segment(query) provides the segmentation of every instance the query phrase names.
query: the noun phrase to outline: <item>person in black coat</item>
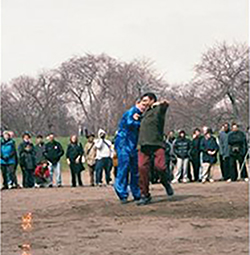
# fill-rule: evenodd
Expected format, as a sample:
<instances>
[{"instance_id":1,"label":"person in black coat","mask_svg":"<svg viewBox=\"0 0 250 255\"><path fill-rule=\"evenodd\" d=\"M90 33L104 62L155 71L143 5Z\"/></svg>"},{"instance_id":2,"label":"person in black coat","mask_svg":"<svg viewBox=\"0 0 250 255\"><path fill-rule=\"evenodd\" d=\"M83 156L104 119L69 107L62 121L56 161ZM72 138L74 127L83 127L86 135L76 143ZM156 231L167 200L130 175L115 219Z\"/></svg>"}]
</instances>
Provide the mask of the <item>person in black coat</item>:
<instances>
[{"instance_id":1,"label":"person in black coat","mask_svg":"<svg viewBox=\"0 0 250 255\"><path fill-rule=\"evenodd\" d=\"M83 186L82 180L81 177L81 171L85 170L84 169L84 167L82 163L83 152L83 148L81 143L78 143L78 139L76 135L72 135L70 139L70 142L67 148L66 154L67 162L70 168L72 181L72 187L76 187L76 178L77 176L79 186Z\"/></svg>"},{"instance_id":2,"label":"person in black coat","mask_svg":"<svg viewBox=\"0 0 250 255\"><path fill-rule=\"evenodd\" d=\"M27 143L20 157L20 164L25 172L25 186L23 187L30 188L34 187L35 182L34 181L34 174L36 166L36 162L35 155L34 151L33 146L31 143Z\"/></svg>"},{"instance_id":3,"label":"person in black coat","mask_svg":"<svg viewBox=\"0 0 250 255\"><path fill-rule=\"evenodd\" d=\"M179 181L182 175L183 178L182 181L183 183L187 183L188 181L188 169L190 150L190 142L191 142L187 137L186 139L186 134L184 130L180 130L179 135L175 141L173 145L173 149L175 154L177 158L177 171L175 175L174 180L171 182L175 183Z\"/></svg>"},{"instance_id":4,"label":"person in black coat","mask_svg":"<svg viewBox=\"0 0 250 255\"><path fill-rule=\"evenodd\" d=\"M48 138L49 140L49 142L45 145L45 149L44 154L45 158L49 161L50 173L50 178L51 182L49 186L49 187L53 187L53 172L55 172L56 178L56 183L57 187L61 187L62 185L61 171L60 160L64 153L64 151L61 145L58 141L55 140L55 137L53 133L50 133Z\"/></svg>"},{"instance_id":5,"label":"person in black coat","mask_svg":"<svg viewBox=\"0 0 250 255\"><path fill-rule=\"evenodd\" d=\"M191 147L190 154L192 166L193 167L194 181L199 181L200 165L201 162L200 157L200 148L201 138L200 133L201 133L199 128L196 128L193 132L193 138L191 142Z\"/></svg>"},{"instance_id":6,"label":"person in black coat","mask_svg":"<svg viewBox=\"0 0 250 255\"><path fill-rule=\"evenodd\" d=\"M248 175L246 167L244 160L247 152L247 143L246 136L244 132L240 131L238 126L235 122L232 125L232 131L229 133L228 138L229 149L230 159L230 177L229 181L236 181L238 177L238 173L237 166L236 162L238 161L240 166L241 171L240 176L241 174L241 179L248 181Z\"/></svg>"}]
</instances>

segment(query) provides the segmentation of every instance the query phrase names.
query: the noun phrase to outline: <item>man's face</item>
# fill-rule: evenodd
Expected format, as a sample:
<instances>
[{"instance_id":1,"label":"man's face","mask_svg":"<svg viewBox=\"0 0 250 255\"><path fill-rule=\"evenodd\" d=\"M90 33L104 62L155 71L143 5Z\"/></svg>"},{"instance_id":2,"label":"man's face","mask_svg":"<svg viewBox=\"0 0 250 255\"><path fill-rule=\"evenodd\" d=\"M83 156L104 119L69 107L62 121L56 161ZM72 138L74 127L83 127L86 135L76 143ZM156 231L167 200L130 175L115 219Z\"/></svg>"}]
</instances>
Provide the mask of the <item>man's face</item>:
<instances>
[{"instance_id":1,"label":"man's face","mask_svg":"<svg viewBox=\"0 0 250 255\"><path fill-rule=\"evenodd\" d=\"M54 135L52 134L50 134L48 138L49 138L50 141L53 141L54 139Z\"/></svg>"},{"instance_id":2,"label":"man's face","mask_svg":"<svg viewBox=\"0 0 250 255\"><path fill-rule=\"evenodd\" d=\"M169 132L169 136L170 138L174 137L174 132L172 131Z\"/></svg>"},{"instance_id":3,"label":"man's face","mask_svg":"<svg viewBox=\"0 0 250 255\"><path fill-rule=\"evenodd\" d=\"M225 123L224 126L224 131L228 131L229 129L229 127L227 123Z\"/></svg>"},{"instance_id":4,"label":"man's face","mask_svg":"<svg viewBox=\"0 0 250 255\"><path fill-rule=\"evenodd\" d=\"M43 138L39 137L37 139L36 137L36 142L37 144L41 144L43 142Z\"/></svg>"},{"instance_id":5,"label":"man's face","mask_svg":"<svg viewBox=\"0 0 250 255\"><path fill-rule=\"evenodd\" d=\"M238 131L238 126L237 125L233 125L232 127L232 131Z\"/></svg>"},{"instance_id":6,"label":"man's face","mask_svg":"<svg viewBox=\"0 0 250 255\"><path fill-rule=\"evenodd\" d=\"M94 140L94 137L92 136L91 135L88 139L88 140L91 144Z\"/></svg>"},{"instance_id":7,"label":"man's face","mask_svg":"<svg viewBox=\"0 0 250 255\"><path fill-rule=\"evenodd\" d=\"M198 130L195 131L195 135L197 138L200 134L200 131Z\"/></svg>"},{"instance_id":8,"label":"man's face","mask_svg":"<svg viewBox=\"0 0 250 255\"><path fill-rule=\"evenodd\" d=\"M150 107L155 103L154 99L151 99L147 96L146 96L142 98L141 103L143 103L146 107Z\"/></svg>"},{"instance_id":9,"label":"man's face","mask_svg":"<svg viewBox=\"0 0 250 255\"><path fill-rule=\"evenodd\" d=\"M142 100L136 104L137 107L142 113L146 111L144 110L146 110L148 106L147 102L146 102Z\"/></svg>"},{"instance_id":10,"label":"man's face","mask_svg":"<svg viewBox=\"0 0 250 255\"><path fill-rule=\"evenodd\" d=\"M203 134L206 134L207 133L208 127L204 126L203 129Z\"/></svg>"},{"instance_id":11,"label":"man's face","mask_svg":"<svg viewBox=\"0 0 250 255\"><path fill-rule=\"evenodd\" d=\"M28 142L30 141L30 139L29 135L25 135L24 134L23 141Z\"/></svg>"},{"instance_id":12,"label":"man's face","mask_svg":"<svg viewBox=\"0 0 250 255\"><path fill-rule=\"evenodd\" d=\"M206 139L210 139L211 138L211 134L210 133L206 133L205 136Z\"/></svg>"},{"instance_id":13,"label":"man's face","mask_svg":"<svg viewBox=\"0 0 250 255\"><path fill-rule=\"evenodd\" d=\"M9 133L4 133L3 137L5 141L6 139L6 141L10 139L10 137Z\"/></svg>"},{"instance_id":14,"label":"man's face","mask_svg":"<svg viewBox=\"0 0 250 255\"><path fill-rule=\"evenodd\" d=\"M181 132L180 135L181 138L184 138L185 137L185 133L183 132Z\"/></svg>"}]
</instances>

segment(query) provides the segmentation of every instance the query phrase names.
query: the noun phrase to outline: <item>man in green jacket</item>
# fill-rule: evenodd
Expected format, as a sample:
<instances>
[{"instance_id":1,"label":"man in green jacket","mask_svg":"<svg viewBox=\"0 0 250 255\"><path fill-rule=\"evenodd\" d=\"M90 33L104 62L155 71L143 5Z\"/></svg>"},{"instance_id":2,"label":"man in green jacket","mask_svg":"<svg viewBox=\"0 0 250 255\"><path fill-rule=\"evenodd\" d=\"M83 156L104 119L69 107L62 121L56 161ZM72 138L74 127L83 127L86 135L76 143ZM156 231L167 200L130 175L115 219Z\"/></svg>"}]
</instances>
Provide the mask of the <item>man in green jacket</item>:
<instances>
[{"instance_id":1,"label":"man in green jacket","mask_svg":"<svg viewBox=\"0 0 250 255\"><path fill-rule=\"evenodd\" d=\"M165 156L164 129L165 120L165 116L169 103L165 100L157 103L157 97L152 93L148 93L144 95L150 97L149 107L145 113L142 118L140 129L139 140L139 144L140 148L139 153L139 182L141 193L141 198L137 204L140 205L144 205L148 204L151 200L151 196L149 192L149 174L151 165L150 160L153 155L154 159L154 168L158 171L160 176L160 180L166 191L169 196L173 195L173 190L170 184L170 176L167 170Z\"/></svg>"}]
</instances>

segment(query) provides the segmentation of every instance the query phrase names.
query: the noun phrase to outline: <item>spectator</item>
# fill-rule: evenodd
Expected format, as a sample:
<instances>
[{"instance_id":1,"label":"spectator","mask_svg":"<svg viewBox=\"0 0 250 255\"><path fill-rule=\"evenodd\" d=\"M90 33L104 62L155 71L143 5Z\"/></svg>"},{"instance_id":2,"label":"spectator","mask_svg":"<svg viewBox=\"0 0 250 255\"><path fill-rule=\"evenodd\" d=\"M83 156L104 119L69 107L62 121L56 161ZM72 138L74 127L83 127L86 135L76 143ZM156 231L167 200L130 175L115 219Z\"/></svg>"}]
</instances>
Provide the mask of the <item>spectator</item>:
<instances>
[{"instance_id":1,"label":"spectator","mask_svg":"<svg viewBox=\"0 0 250 255\"><path fill-rule=\"evenodd\" d=\"M167 134L166 138L167 136L166 143L166 148L170 146L170 153L169 151L170 156L169 169L171 177L171 180L173 180L174 176L174 174L173 176L175 166L177 163L177 159L174 153L173 146L174 142L176 138L175 136L175 132L176 131L172 130Z\"/></svg>"},{"instance_id":2,"label":"spectator","mask_svg":"<svg viewBox=\"0 0 250 255\"><path fill-rule=\"evenodd\" d=\"M70 166L71 175L72 187L76 187L76 178L77 176L79 186L83 186L83 183L81 177L81 173L84 169L84 167L82 163L83 151L82 143L78 142L78 139L76 135L72 135L70 138L70 142L67 148L66 156L68 165Z\"/></svg>"},{"instance_id":3,"label":"spectator","mask_svg":"<svg viewBox=\"0 0 250 255\"><path fill-rule=\"evenodd\" d=\"M14 138L15 135L13 131L9 131L10 138L13 140L15 149L15 163L14 167L13 172L10 176L9 184L10 184L12 188L20 188L20 184L19 186L16 173L17 172L18 162L18 154L16 148L16 144Z\"/></svg>"},{"instance_id":4,"label":"spectator","mask_svg":"<svg viewBox=\"0 0 250 255\"><path fill-rule=\"evenodd\" d=\"M94 140L95 136L93 133L89 135L87 135L87 138L88 140L84 148L84 153L87 166L89 174L90 180L90 185L93 186L94 186L94 173L96 161L96 149Z\"/></svg>"},{"instance_id":5,"label":"spectator","mask_svg":"<svg viewBox=\"0 0 250 255\"><path fill-rule=\"evenodd\" d=\"M64 152L64 151L61 145L58 141L55 140L55 137L53 133L50 133L48 137L49 141L45 146L45 150L44 154L45 158L49 161L50 175L50 179L51 183L50 183L49 187L53 187L53 173L55 172L56 179L56 183L57 187L61 187L62 185L61 171L60 158L63 156Z\"/></svg>"},{"instance_id":6,"label":"spectator","mask_svg":"<svg viewBox=\"0 0 250 255\"><path fill-rule=\"evenodd\" d=\"M45 144L43 140L43 136L41 135L37 135L36 140L36 144L34 148L35 152L36 161L36 165L38 165L43 161L45 160L44 151L45 153Z\"/></svg>"},{"instance_id":7,"label":"spectator","mask_svg":"<svg viewBox=\"0 0 250 255\"><path fill-rule=\"evenodd\" d=\"M19 145L18 148L18 152L19 160L22 156L22 152L23 153L27 144L31 144L32 148L33 151L34 149L33 145L31 141L31 137L30 133L26 131L26 132L23 133L22 137L22 141ZM26 175L25 177L26 172L23 165L22 166L22 162L19 162L22 173L22 186L24 187L28 187L27 183L24 182L27 180Z\"/></svg>"},{"instance_id":8,"label":"spectator","mask_svg":"<svg viewBox=\"0 0 250 255\"><path fill-rule=\"evenodd\" d=\"M48 187L50 183L50 176L49 165L47 161L48 160L44 160L40 161L39 165L36 166L35 173L35 187L39 188L39 187L43 188L44 187Z\"/></svg>"},{"instance_id":9,"label":"spectator","mask_svg":"<svg viewBox=\"0 0 250 255\"><path fill-rule=\"evenodd\" d=\"M4 131L3 133L3 137L1 139L1 157L0 162L3 180L3 185L2 189L12 188L11 184L9 187L9 181L14 179L13 178L15 169L16 159L15 161L16 150L14 141L12 140L8 131ZM15 179L13 188L18 186L17 185L17 181Z\"/></svg>"},{"instance_id":10,"label":"spectator","mask_svg":"<svg viewBox=\"0 0 250 255\"><path fill-rule=\"evenodd\" d=\"M175 141L173 145L175 155L177 156L177 171L175 175L174 180L171 182L175 183L179 181L182 175L182 181L183 183L187 183L188 181L188 167L191 144L190 140L187 137L186 139L186 134L184 130L179 131L179 135Z\"/></svg>"},{"instance_id":11,"label":"spectator","mask_svg":"<svg viewBox=\"0 0 250 255\"><path fill-rule=\"evenodd\" d=\"M199 181L200 172L199 174L201 161L200 158L200 145L201 141L200 130L199 128L195 128L195 129L193 132L193 138L191 143L191 147L190 154L192 166L193 167L194 181Z\"/></svg>"},{"instance_id":12,"label":"spectator","mask_svg":"<svg viewBox=\"0 0 250 255\"><path fill-rule=\"evenodd\" d=\"M112 146L111 141L105 139L107 133L103 130L101 128L98 132L98 138L95 142L95 146L97 150L96 157L96 163L95 167L96 175L96 183L98 186L102 186L102 179L103 169L105 170L106 182L108 186L111 180L110 175L110 174L112 167L112 155L113 157Z\"/></svg>"},{"instance_id":13,"label":"spectator","mask_svg":"<svg viewBox=\"0 0 250 255\"><path fill-rule=\"evenodd\" d=\"M205 181L214 182L213 178L212 177L212 169L213 165L217 162L217 153L219 149L219 147L217 143L215 138L212 135L212 130L208 128L207 132L204 137L201 141L201 145L200 146L202 153L202 170L203 168L202 177L202 183L203 183L207 182Z\"/></svg>"},{"instance_id":14,"label":"spectator","mask_svg":"<svg viewBox=\"0 0 250 255\"><path fill-rule=\"evenodd\" d=\"M22 167L25 174L25 188L30 188L34 187L34 174L36 166L36 162L34 148L32 144L31 143L27 143L24 148L24 149L21 154L20 159L20 164Z\"/></svg>"},{"instance_id":15,"label":"spectator","mask_svg":"<svg viewBox=\"0 0 250 255\"><path fill-rule=\"evenodd\" d=\"M228 137L230 132L229 125L227 122L223 124L221 132L220 131L218 139L219 141L219 148L220 148L219 152L220 156L220 162L221 172L223 180L228 180L230 177L230 165L229 150Z\"/></svg>"},{"instance_id":16,"label":"spectator","mask_svg":"<svg viewBox=\"0 0 250 255\"><path fill-rule=\"evenodd\" d=\"M240 130L238 124L234 123L232 125L232 131L229 133L228 138L229 149L230 159L230 179L228 179L229 183L231 181L236 181L238 177L238 173L236 161L237 162L238 160L240 168L241 172L240 175L242 180L248 181L248 175L246 167L244 160L247 153L247 142L245 133Z\"/></svg>"}]
</instances>

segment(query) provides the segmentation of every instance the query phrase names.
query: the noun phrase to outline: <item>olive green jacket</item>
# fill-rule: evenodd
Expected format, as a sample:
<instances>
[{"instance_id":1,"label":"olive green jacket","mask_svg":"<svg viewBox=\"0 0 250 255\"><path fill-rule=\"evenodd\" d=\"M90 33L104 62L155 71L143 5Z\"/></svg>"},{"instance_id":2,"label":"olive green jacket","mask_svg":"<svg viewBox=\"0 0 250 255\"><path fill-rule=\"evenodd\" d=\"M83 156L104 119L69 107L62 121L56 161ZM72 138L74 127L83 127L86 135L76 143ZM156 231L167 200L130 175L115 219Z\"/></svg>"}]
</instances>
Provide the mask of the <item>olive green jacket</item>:
<instances>
[{"instance_id":1,"label":"olive green jacket","mask_svg":"<svg viewBox=\"0 0 250 255\"><path fill-rule=\"evenodd\" d=\"M142 117L141 125L140 127L139 140L138 144L141 146L155 146L164 147L164 133L165 115L168 108L168 104L166 103L162 103L162 104L152 107L147 110Z\"/></svg>"}]
</instances>

